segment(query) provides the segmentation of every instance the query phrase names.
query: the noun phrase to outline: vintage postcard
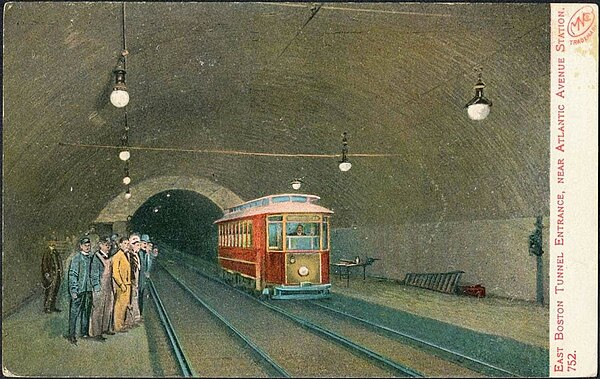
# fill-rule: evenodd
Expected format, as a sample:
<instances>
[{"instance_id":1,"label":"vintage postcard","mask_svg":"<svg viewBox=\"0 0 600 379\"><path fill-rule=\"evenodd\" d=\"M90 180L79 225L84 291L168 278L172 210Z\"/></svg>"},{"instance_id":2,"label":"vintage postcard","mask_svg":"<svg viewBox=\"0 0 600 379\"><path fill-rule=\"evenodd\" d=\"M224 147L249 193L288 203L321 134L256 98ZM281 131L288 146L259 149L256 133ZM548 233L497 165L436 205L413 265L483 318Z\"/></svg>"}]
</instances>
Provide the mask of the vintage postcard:
<instances>
[{"instance_id":1,"label":"vintage postcard","mask_svg":"<svg viewBox=\"0 0 600 379\"><path fill-rule=\"evenodd\" d=\"M598 7L595 3L467 2L85 2L17 1L3 3L2 367L4 376L64 377L596 377L598 365Z\"/></svg>"}]
</instances>

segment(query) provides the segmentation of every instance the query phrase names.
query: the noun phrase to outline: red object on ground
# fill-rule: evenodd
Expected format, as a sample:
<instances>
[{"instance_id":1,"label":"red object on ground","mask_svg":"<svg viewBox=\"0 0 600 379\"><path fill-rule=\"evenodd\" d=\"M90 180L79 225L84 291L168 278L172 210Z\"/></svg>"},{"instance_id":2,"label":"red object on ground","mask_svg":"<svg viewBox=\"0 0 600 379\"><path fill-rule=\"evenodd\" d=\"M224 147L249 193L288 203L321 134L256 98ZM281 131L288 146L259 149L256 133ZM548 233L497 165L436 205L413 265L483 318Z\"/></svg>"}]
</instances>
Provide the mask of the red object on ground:
<instances>
[{"instance_id":1,"label":"red object on ground","mask_svg":"<svg viewBox=\"0 0 600 379\"><path fill-rule=\"evenodd\" d=\"M479 284L476 285L462 286L461 285L461 289L463 293L463 294L480 298L481 297L485 297L486 292L484 287Z\"/></svg>"}]
</instances>

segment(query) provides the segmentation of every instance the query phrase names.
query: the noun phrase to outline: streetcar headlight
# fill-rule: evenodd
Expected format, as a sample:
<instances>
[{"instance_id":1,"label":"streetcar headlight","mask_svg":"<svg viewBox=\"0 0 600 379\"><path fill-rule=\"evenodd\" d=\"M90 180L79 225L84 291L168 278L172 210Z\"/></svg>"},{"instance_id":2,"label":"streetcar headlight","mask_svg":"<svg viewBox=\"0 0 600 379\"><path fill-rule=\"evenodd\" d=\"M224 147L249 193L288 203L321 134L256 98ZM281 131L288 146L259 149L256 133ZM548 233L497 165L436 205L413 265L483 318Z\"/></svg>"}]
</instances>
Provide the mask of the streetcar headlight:
<instances>
[{"instance_id":1,"label":"streetcar headlight","mask_svg":"<svg viewBox=\"0 0 600 379\"><path fill-rule=\"evenodd\" d=\"M305 266L301 266L298 270L298 274L301 276L307 276L309 273L309 269Z\"/></svg>"}]
</instances>

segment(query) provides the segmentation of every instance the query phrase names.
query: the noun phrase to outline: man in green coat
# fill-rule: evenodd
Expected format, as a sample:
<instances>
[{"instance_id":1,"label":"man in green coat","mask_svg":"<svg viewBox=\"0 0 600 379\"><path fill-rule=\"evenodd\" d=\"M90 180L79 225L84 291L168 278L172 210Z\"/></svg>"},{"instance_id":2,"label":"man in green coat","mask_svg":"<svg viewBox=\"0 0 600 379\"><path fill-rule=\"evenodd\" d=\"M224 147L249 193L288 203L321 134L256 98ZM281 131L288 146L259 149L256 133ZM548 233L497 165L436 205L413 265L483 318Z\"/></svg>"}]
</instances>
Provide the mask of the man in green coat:
<instances>
[{"instance_id":1,"label":"man in green coat","mask_svg":"<svg viewBox=\"0 0 600 379\"><path fill-rule=\"evenodd\" d=\"M80 331L83 338L89 338L89 320L92 303L92 288L90 272L92 256L90 255L91 247L91 240L87 237L82 237L79 242L79 252L73 258L70 264L68 275L69 291L70 296L69 329L68 339L73 344L77 344L76 334L77 328L77 321L80 320Z\"/></svg>"}]
</instances>

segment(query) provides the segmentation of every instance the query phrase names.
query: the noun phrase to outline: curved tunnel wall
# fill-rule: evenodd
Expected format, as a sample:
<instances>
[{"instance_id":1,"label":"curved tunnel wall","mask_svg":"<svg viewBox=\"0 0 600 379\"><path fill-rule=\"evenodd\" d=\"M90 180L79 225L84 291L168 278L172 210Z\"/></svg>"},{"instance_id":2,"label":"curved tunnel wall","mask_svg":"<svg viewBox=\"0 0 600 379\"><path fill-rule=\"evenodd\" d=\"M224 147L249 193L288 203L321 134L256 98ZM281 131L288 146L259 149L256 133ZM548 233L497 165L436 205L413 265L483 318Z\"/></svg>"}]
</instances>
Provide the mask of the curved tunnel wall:
<instances>
[{"instance_id":1,"label":"curved tunnel wall","mask_svg":"<svg viewBox=\"0 0 600 379\"><path fill-rule=\"evenodd\" d=\"M291 178L302 177L306 191L321 196L323 205L335 210L334 228L360 228L335 242L341 246L381 228L400 226L409 236L414 224L426 226L444 216L445 234L453 242L470 231L464 247L444 238L407 243L394 239L369 239L372 249L399 246L398 261L411 261L403 256L426 257L433 251L444 257L445 243L455 243L450 253L470 255L476 241L489 241L481 251L506 251L522 258L524 241L514 239L504 248L503 226L549 212L550 12L549 4L450 4L370 3L322 8L314 18L309 4L207 3L128 3L129 62L128 83L132 101L128 108L131 146L145 147L132 154L130 165L141 184L165 176L209 178L246 199L288 190ZM52 230L62 239L84 233L94 220L125 220L134 208L122 210L122 163L114 150L87 146L118 145L123 128L123 110L109 104L114 68L121 49L121 28L114 28L121 14L121 3L20 2L7 4L5 16L3 148L4 220L3 253L4 305L17 303L39 287L39 256ZM487 95L495 104L485 123L473 123L461 108L473 94L475 56L483 59ZM257 152L339 154L342 132L348 132L352 171L340 173L335 159L208 154L199 150ZM357 153L393 153L399 156L385 159L353 156ZM470 222L499 226L490 238ZM311 20L302 34L295 35L307 19ZM150 189L136 186L132 189L139 195ZM495 287L492 275L483 284ZM99 214L114 198L115 203L104 213ZM415 270L427 269L425 260ZM161 23L148 22L160 16Z\"/></svg>"},{"instance_id":2,"label":"curved tunnel wall","mask_svg":"<svg viewBox=\"0 0 600 379\"><path fill-rule=\"evenodd\" d=\"M527 238L534 228L534 218L464 221L442 221L434 223L408 223L392 225L386 224L375 226L336 227L336 218L334 214L332 229L332 263L341 258L352 258L357 255L364 259L368 256L383 259L369 268L369 274L394 279L403 279L406 272L443 272L457 270L466 271L462 278L465 283L481 283L488 289L488 293L500 296L535 301L535 289L536 271L535 258L527 254ZM121 193L110 201L98 214L92 224L111 224L114 231L124 233L127 218L155 194L174 189L193 191L207 198L222 209L238 204L245 201L229 189L205 178L177 176L165 176L145 180L131 187L132 197L127 201ZM4 284L3 293L3 309L8 310L15 307L39 288L39 262L46 242L42 235L27 241L33 254L27 255L15 253L23 250L12 243L6 247L4 259L12 257L9 267L3 265ZM65 232L58 235L70 235L70 241L74 241L81 232L74 234ZM76 249L73 243L63 259ZM548 285L547 273L543 274L546 289Z\"/></svg>"}]
</instances>

